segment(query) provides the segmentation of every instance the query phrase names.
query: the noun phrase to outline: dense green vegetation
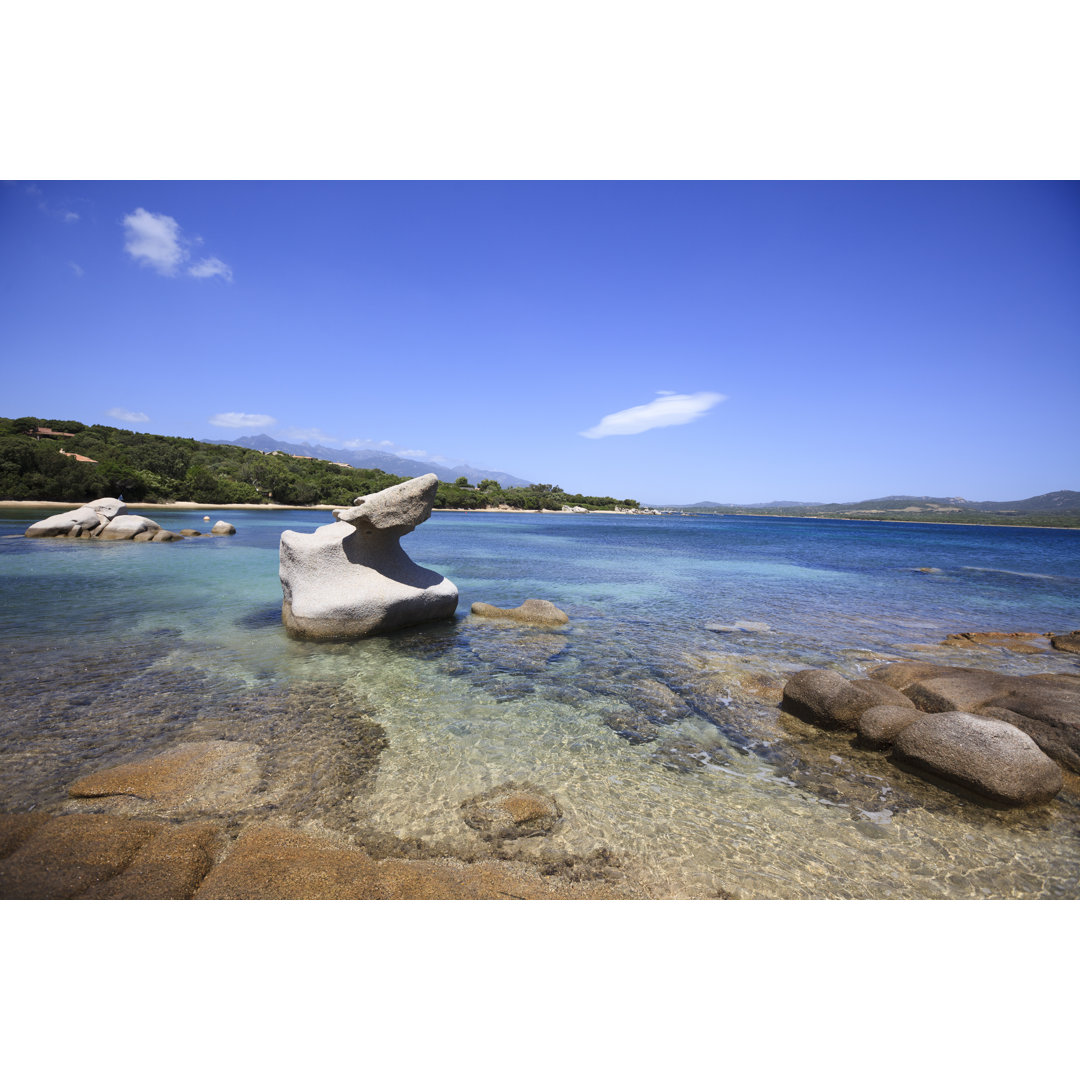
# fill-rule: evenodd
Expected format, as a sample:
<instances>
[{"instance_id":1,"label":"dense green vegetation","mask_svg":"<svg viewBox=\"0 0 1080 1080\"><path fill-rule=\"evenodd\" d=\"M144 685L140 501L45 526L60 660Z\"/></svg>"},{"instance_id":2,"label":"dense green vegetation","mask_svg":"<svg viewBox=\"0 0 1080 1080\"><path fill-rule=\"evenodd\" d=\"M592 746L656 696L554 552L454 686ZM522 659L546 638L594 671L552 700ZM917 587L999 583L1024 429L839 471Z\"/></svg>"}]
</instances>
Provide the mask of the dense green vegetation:
<instances>
[{"instance_id":1,"label":"dense green vegetation","mask_svg":"<svg viewBox=\"0 0 1080 1080\"><path fill-rule=\"evenodd\" d=\"M397 484L406 478L374 469L357 469L324 461L181 438L138 433L113 427L31 417L0 418L0 499L60 501L78 504L105 496L122 497L128 502L275 503L297 506L317 504L348 505L357 497ZM435 506L442 508L478 509L494 507L559 510L565 504L595 509L638 508L637 501L568 494L557 486L541 484L504 489L494 480L483 480L473 488L463 477L454 484L440 483ZM71 437L31 435L39 427L67 433ZM75 454L94 460L90 462L77 461Z\"/></svg>"}]
</instances>

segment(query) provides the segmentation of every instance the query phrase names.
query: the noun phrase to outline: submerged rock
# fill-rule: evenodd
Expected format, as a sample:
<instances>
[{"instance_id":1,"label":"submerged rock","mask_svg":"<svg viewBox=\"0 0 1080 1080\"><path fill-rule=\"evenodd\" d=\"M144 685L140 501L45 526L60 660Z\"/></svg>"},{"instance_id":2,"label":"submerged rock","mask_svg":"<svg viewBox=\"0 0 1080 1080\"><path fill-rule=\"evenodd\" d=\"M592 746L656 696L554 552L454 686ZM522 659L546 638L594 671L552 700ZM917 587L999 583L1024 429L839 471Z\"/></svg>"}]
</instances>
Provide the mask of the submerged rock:
<instances>
[{"instance_id":1,"label":"submerged rock","mask_svg":"<svg viewBox=\"0 0 1080 1080\"><path fill-rule=\"evenodd\" d=\"M530 784L508 783L495 788L461 804L466 824L477 830L487 839L509 839L543 835L551 832L562 816L559 806L553 798Z\"/></svg>"},{"instance_id":2,"label":"submerged rock","mask_svg":"<svg viewBox=\"0 0 1080 1080\"><path fill-rule=\"evenodd\" d=\"M767 623L758 621L740 620L729 625L725 624L710 623L705 625L705 630L717 633L736 633L743 632L752 633L769 632L771 628Z\"/></svg>"},{"instance_id":3,"label":"submerged rock","mask_svg":"<svg viewBox=\"0 0 1080 1080\"><path fill-rule=\"evenodd\" d=\"M923 716L900 732L894 746L894 756L898 761L956 784L994 800L1016 806L1036 804L1052 799L1063 786L1063 775L1060 768L1042 752L1031 738L1008 723L963 712L946 712Z\"/></svg>"},{"instance_id":4,"label":"submerged rock","mask_svg":"<svg viewBox=\"0 0 1080 1080\"><path fill-rule=\"evenodd\" d=\"M256 762L258 747L253 743L221 740L181 743L155 756L115 766L78 779L69 787L68 794L74 798L105 798L115 796L133 797L152 809L205 808L219 809L247 804L259 780L259 772Z\"/></svg>"},{"instance_id":5,"label":"submerged rock","mask_svg":"<svg viewBox=\"0 0 1080 1080\"><path fill-rule=\"evenodd\" d=\"M500 608L493 605L478 602L473 604L471 608L472 614L484 617L507 619L542 626L564 625L569 622L569 617L549 601L537 599L527 599L516 608Z\"/></svg>"},{"instance_id":6,"label":"submerged rock","mask_svg":"<svg viewBox=\"0 0 1080 1080\"><path fill-rule=\"evenodd\" d=\"M280 578L283 591L282 622L295 637L323 640L357 638L454 615L459 594L455 584L436 572L416 565L400 547L400 539L430 516L438 486L438 477L432 473L358 499L353 507L333 511L338 520L308 535L286 530L280 540Z\"/></svg>"}]
</instances>

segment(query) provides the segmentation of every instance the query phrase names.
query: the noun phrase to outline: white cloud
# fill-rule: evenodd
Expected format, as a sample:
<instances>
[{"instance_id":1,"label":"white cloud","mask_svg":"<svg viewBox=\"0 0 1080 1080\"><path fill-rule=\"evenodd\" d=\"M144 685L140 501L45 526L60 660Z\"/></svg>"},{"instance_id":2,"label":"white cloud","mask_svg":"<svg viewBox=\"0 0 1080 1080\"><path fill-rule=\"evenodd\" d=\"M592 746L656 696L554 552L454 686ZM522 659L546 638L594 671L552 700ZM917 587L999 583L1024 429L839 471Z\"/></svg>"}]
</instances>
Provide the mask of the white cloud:
<instances>
[{"instance_id":1,"label":"white cloud","mask_svg":"<svg viewBox=\"0 0 1080 1080\"><path fill-rule=\"evenodd\" d=\"M142 412L135 412L119 407L115 407L106 411L108 416L130 423L143 423L149 421L148 415Z\"/></svg>"},{"instance_id":2,"label":"white cloud","mask_svg":"<svg viewBox=\"0 0 1080 1080\"><path fill-rule=\"evenodd\" d=\"M74 223L80 220L80 216L77 212L71 211L62 212L62 220L67 223Z\"/></svg>"},{"instance_id":3,"label":"white cloud","mask_svg":"<svg viewBox=\"0 0 1080 1080\"><path fill-rule=\"evenodd\" d=\"M629 408L603 417L597 425L579 433L586 438L600 438L612 435L626 435L640 433L654 428L686 424L701 417L713 407L726 399L725 395L712 392L700 392L692 394L679 394L662 390L653 402Z\"/></svg>"},{"instance_id":4,"label":"white cloud","mask_svg":"<svg viewBox=\"0 0 1080 1080\"><path fill-rule=\"evenodd\" d=\"M180 233L178 222L167 215L150 213L141 207L123 219L126 232L125 250L140 264L149 266L164 276L173 276L186 256L179 239Z\"/></svg>"},{"instance_id":5,"label":"white cloud","mask_svg":"<svg viewBox=\"0 0 1080 1080\"><path fill-rule=\"evenodd\" d=\"M165 214L154 214L140 207L123 219L125 230L125 250L141 265L150 267L162 276L175 276L191 258L189 248L191 243L201 243L201 237L190 241L184 237L176 220ZM226 263L215 256L210 256L185 268L188 275L197 278L221 277L227 281L232 282L232 270Z\"/></svg>"},{"instance_id":6,"label":"white cloud","mask_svg":"<svg viewBox=\"0 0 1080 1080\"><path fill-rule=\"evenodd\" d=\"M73 261L69 261L68 265L77 277L82 277L85 273L84 269L77 263Z\"/></svg>"},{"instance_id":7,"label":"white cloud","mask_svg":"<svg viewBox=\"0 0 1080 1080\"><path fill-rule=\"evenodd\" d=\"M225 428L242 428L271 427L277 423L274 417L263 414L251 414L235 412L217 413L208 420L214 426Z\"/></svg>"},{"instance_id":8,"label":"white cloud","mask_svg":"<svg viewBox=\"0 0 1080 1080\"><path fill-rule=\"evenodd\" d=\"M198 278L205 278L219 276L232 283L233 278L231 268L219 258L209 257L192 266L187 270L190 276Z\"/></svg>"}]
</instances>

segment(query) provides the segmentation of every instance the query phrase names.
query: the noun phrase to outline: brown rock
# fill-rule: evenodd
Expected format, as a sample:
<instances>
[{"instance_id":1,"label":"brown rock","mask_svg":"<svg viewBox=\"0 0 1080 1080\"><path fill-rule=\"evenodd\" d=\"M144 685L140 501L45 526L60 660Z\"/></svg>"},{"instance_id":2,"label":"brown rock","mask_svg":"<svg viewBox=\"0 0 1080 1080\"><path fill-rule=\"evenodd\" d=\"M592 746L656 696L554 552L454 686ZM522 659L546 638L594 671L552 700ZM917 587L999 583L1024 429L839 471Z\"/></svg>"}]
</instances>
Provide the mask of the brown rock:
<instances>
[{"instance_id":1,"label":"brown rock","mask_svg":"<svg viewBox=\"0 0 1080 1080\"><path fill-rule=\"evenodd\" d=\"M487 839L509 839L549 834L561 818L561 810L553 798L532 785L509 783L500 786L461 804L466 824L480 832Z\"/></svg>"},{"instance_id":2,"label":"brown rock","mask_svg":"<svg viewBox=\"0 0 1080 1080\"><path fill-rule=\"evenodd\" d=\"M185 529L179 530L179 535L183 537L195 537L203 535L199 530L188 528L190 529Z\"/></svg>"},{"instance_id":3,"label":"brown rock","mask_svg":"<svg viewBox=\"0 0 1080 1080\"><path fill-rule=\"evenodd\" d=\"M914 705L923 712L934 713L959 711L972 712L1006 693L1019 682L1019 678L982 670L971 669L949 675L916 680L903 691Z\"/></svg>"},{"instance_id":4,"label":"brown rock","mask_svg":"<svg viewBox=\"0 0 1080 1080\"><path fill-rule=\"evenodd\" d=\"M1046 651L1049 635L1026 632L962 632L948 635L940 644L952 647L964 648L1001 647L1020 653L1040 653Z\"/></svg>"},{"instance_id":5,"label":"brown rock","mask_svg":"<svg viewBox=\"0 0 1080 1080\"><path fill-rule=\"evenodd\" d=\"M138 852L130 864L117 876L98 884L83 894L82 899L190 899L212 866L222 846L218 826L206 823L167 827L149 840Z\"/></svg>"},{"instance_id":6,"label":"brown rock","mask_svg":"<svg viewBox=\"0 0 1080 1080\"><path fill-rule=\"evenodd\" d=\"M1080 630L1076 630L1065 634L1055 635L1051 635L1050 640L1051 645L1054 649L1071 653L1080 653Z\"/></svg>"},{"instance_id":7,"label":"brown rock","mask_svg":"<svg viewBox=\"0 0 1080 1080\"><path fill-rule=\"evenodd\" d=\"M891 746L900 732L925 714L916 709L909 703L908 707L892 705L878 705L872 707L862 714L857 723L857 729L861 740L870 747L881 749Z\"/></svg>"},{"instance_id":8,"label":"brown rock","mask_svg":"<svg viewBox=\"0 0 1080 1080\"><path fill-rule=\"evenodd\" d=\"M152 801L160 808L196 805L218 809L244 798L257 784L259 775L255 760L259 749L253 743L213 740L200 742L181 743L157 755L122 764L79 779L69 787L69 796L81 798L129 796Z\"/></svg>"},{"instance_id":9,"label":"brown rock","mask_svg":"<svg viewBox=\"0 0 1080 1080\"><path fill-rule=\"evenodd\" d=\"M21 845L30 834L50 819L50 815L43 811L21 813L6 813L0 814L0 859L5 858Z\"/></svg>"},{"instance_id":10,"label":"brown rock","mask_svg":"<svg viewBox=\"0 0 1080 1080\"><path fill-rule=\"evenodd\" d=\"M120 874L132 861L140 847L167 826L158 822L148 822L95 814L74 814L52 818L33 830L10 856L0 861L0 899L63 899L74 898Z\"/></svg>"},{"instance_id":11,"label":"brown rock","mask_svg":"<svg viewBox=\"0 0 1080 1080\"><path fill-rule=\"evenodd\" d=\"M153 542L174 542L183 539L182 535L166 529L159 529L153 536Z\"/></svg>"},{"instance_id":12,"label":"brown rock","mask_svg":"<svg viewBox=\"0 0 1080 1080\"><path fill-rule=\"evenodd\" d=\"M472 614L484 617L510 619L541 626L562 625L569 621L569 617L548 600L527 599L516 608L501 608L485 603L474 603L471 608Z\"/></svg>"},{"instance_id":13,"label":"brown rock","mask_svg":"<svg viewBox=\"0 0 1080 1080\"><path fill-rule=\"evenodd\" d=\"M923 717L900 732L894 745L894 757L902 763L993 800L1015 806L1036 804L1053 798L1063 785L1063 776L1059 767L1044 754L1029 736L1004 722L963 712L945 712Z\"/></svg>"},{"instance_id":14,"label":"brown rock","mask_svg":"<svg viewBox=\"0 0 1080 1080\"><path fill-rule=\"evenodd\" d=\"M1045 753L1074 772L1080 772L1080 687L1069 686L1065 680L1052 680L1037 678L1016 679L1008 692L994 698L978 711L984 715L997 716L997 710L1005 710L1013 716L997 718L1007 720L1029 735Z\"/></svg>"},{"instance_id":15,"label":"brown rock","mask_svg":"<svg viewBox=\"0 0 1080 1080\"><path fill-rule=\"evenodd\" d=\"M949 666L917 661L904 661L884 664L874 668L869 673L871 678L902 691L918 680L957 674L963 675L975 669L961 667Z\"/></svg>"},{"instance_id":16,"label":"brown rock","mask_svg":"<svg viewBox=\"0 0 1080 1080\"><path fill-rule=\"evenodd\" d=\"M780 706L782 710L807 722L821 727L855 730L858 719L871 707L883 704L909 704L903 696L888 686L869 680L850 681L832 670L807 669L794 674L785 685Z\"/></svg>"}]
</instances>

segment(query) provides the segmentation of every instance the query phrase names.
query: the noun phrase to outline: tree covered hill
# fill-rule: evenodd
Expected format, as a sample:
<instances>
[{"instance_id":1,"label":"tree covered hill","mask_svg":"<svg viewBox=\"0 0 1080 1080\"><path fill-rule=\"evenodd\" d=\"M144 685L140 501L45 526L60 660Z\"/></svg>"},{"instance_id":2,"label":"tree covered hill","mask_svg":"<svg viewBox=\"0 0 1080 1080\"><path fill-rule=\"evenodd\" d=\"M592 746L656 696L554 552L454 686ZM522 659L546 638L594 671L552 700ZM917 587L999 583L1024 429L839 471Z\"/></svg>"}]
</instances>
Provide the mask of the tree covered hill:
<instances>
[{"instance_id":1,"label":"tree covered hill","mask_svg":"<svg viewBox=\"0 0 1080 1080\"><path fill-rule=\"evenodd\" d=\"M892 496L852 503L817 503L801 504L789 502L749 505L727 505L716 503L700 503L684 508L695 512L763 516L792 516L871 520L948 522L960 524L1005 524L1080 528L1080 492L1063 490L1012 502L972 502L960 497Z\"/></svg>"},{"instance_id":2,"label":"tree covered hill","mask_svg":"<svg viewBox=\"0 0 1080 1080\"><path fill-rule=\"evenodd\" d=\"M128 502L279 503L296 507L315 504L348 505L356 498L396 484L409 477L312 458L177 437L140 433L103 425L86 425L75 421L22 417L14 419L0 418L0 499L57 501L81 503L105 496L122 497ZM436 507L474 509L502 506L520 509L560 509L565 504L597 509L637 509L637 501L566 493L556 485L542 484L504 488L494 479L486 478L473 487L465 476L452 483L440 482Z\"/></svg>"}]
</instances>

